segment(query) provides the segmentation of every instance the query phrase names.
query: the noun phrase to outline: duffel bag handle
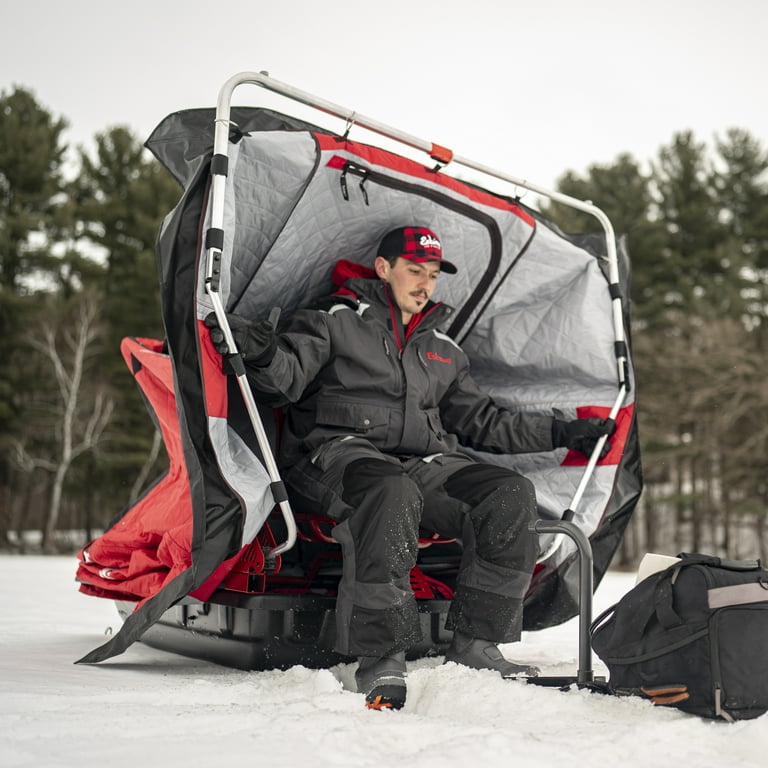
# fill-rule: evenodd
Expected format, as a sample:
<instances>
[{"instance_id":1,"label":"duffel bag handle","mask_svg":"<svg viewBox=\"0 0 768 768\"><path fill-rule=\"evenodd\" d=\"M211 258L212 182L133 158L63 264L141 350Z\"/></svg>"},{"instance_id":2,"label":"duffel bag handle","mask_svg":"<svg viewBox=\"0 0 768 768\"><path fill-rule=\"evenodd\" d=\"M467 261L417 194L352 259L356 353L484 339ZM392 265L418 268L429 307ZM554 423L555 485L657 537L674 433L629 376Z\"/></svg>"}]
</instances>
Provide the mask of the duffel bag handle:
<instances>
[{"instance_id":1,"label":"duffel bag handle","mask_svg":"<svg viewBox=\"0 0 768 768\"><path fill-rule=\"evenodd\" d=\"M677 556L682 560L678 565L693 565L700 564L723 568L728 570L741 571L749 571L762 569L762 565L760 560L737 560L701 554L681 553Z\"/></svg>"},{"instance_id":2,"label":"duffel bag handle","mask_svg":"<svg viewBox=\"0 0 768 768\"><path fill-rule=\"evenodd\" d=\"M668 629L679 626L685 623L673 608L673 586L679 572L684 567L698 565L726 568L730 570L743 571L757 570L761 569L760 561L730 560L704 554L679 553L679 561L665 569L649 576L644 583L653 578L657 581L653 587L653 594L647 593L645 598L636 600L631 611L624 613L624 631L627 637L640 638L644 633L648 623L654 615L662 626ZM608 608L591 622L590 633L594 639L595 634L612 623L619 606L625 603L629 596L643 587L638 585L618 602Z\"/></svg>"},{"instance_id":3,"label":"duffel bag handle","mask_svg":"<svg viewBox=\"0 0 768 768\"><path fill-rule=\"evenodd\" d=\"M676 563L663 571L656 585L654 599L655 613L661 625L667 629L682 625L684 622L673 608L673 586L681 569L688 566L701 565L716 567L737 571L749 571L762 569L760 560L734 560L703 554L679 553L680 562Z\"/></svg>"},{"instance_id":4,"label":"duffel bag handle","mask_svg":"<svg viewBox=\"0 0 768 768\"><path fill-rule=\"evenodd\" d=\"M617 602L606 609L591 622L590 629L590 634L593 635L602 624L612 619L618 605Z\"/></svg>"}]
</instances>

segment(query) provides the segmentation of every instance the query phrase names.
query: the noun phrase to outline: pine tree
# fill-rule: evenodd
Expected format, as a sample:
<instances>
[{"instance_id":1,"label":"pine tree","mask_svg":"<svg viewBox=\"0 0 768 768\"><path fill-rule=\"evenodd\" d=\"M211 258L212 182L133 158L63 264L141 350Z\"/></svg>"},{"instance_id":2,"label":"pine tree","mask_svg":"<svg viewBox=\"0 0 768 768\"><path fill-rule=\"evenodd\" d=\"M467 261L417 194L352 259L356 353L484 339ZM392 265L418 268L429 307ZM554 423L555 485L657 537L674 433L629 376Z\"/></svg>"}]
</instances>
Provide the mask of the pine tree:
<instances>
[{"instance_id":1,"label":"pine tree","mask_svg":"<svg viewBox=\"0 0 768 768\"><path fill-rule=\"evenodd\" d=\"M14 498L21 475L12 458L12 438L23 424L25 398L40 380L30 375L29 354L23 339L24 332L35 320L41 309L33 294L42 287L50 284L50 257L56 224L64 221L61 210L64 204L62 164L66 149L61 137L67 122L62 118L56 118L38 103L32 91L16 86L11 92L0 92L0 511L0 534L4 535L13 525Z\"/></svg>"},{"instance_id":2,"label":"pine tree","mask_svg":"<svg viewBox=\"0 0 768 768\"><path fill-rule=\"evenodd\" d=\"M664 244L663 224L653 217L653 205L648 176L642 172L637 162L628 154L621 154L612 165L593 165L588 168L586 176L582 177L569 170L558 182L558 191L578 199L591 201L609 217L617 236L626 236L632 264L631 296L634 322L639 328L653 323L656 316L655 305L658 300L657 286L660 257ZM593 216L554 202L543 209L565 232L592 232L600 227Z\"/></svg>"},{"instance_id":3,"label":"pine tree","mask_svg":"<svg viewBox=\"0 0 768 768\"><path fill-rule=\"evenodd\" d=\"M113 496L127 503L135 477L152 448L153 430L140 394L119 353L120 341L127 336L164 337L159 300L159 286L154 247L161 221L176 203L180 193L178 185L144 150L136 137L125 127L117 126L97 135L95 158L81 151L82 172L72 192L77 202L77 214L86 237L104 251L106 267L104 280L106 333L104 366L115 388L116 405L108 482L115 484Z\"/></svg>"},{"instance_id":4,"label":"pine tree","mask_svg":"<svg viewBox=\"0 0 768 768\"><path fill-rule=\"evenodd\" d=\"M0 92L0 289L14 293L23 292L22 280L36 270L38 257L43 250L33 242L33 235L45 235L51 225L54 212L61 203L59 196L63 188L62 164L67 145L61 144L61 135L66 126L64 118L56 119L37 102L32 92L17 87L12 93Z\"/></svg>"},{"instance_id":5,"label":"pine tree","mask_svg":"<svg viewBox=\"0 0 768 768\"><path fill-rule=\"evenodd\" d=\"M720 218L717 195L712 183L712 164L704 144L697 143L691 131L676 134L669 146L661 148L653 170L653 181L659 217L666 230L666 246L662 255L663 284L666 294L665 306L673 319L679 311L707 316L713 312L739 312L733 304L736 294L728 289L736 277L724 250L729 233Z\"/></svg>"},{"instance_id":6,"label":"pine tree","mask_svg":"<svg viewBox=\"0 0 768 768\"><path fill-rule=\"evenodd\" d=\"M734 252L732 269L741 269L744 310L750 327L763 326L760 332L761 338L768 338L768 330L765 326L768 319L768 153L759 142L742 129L732 129L727 132L725 139L718 140L716 144L721 161L720 168L713 173L713 180L723 221L731 239L731 246Z\"/></svg>"}]
</instances>

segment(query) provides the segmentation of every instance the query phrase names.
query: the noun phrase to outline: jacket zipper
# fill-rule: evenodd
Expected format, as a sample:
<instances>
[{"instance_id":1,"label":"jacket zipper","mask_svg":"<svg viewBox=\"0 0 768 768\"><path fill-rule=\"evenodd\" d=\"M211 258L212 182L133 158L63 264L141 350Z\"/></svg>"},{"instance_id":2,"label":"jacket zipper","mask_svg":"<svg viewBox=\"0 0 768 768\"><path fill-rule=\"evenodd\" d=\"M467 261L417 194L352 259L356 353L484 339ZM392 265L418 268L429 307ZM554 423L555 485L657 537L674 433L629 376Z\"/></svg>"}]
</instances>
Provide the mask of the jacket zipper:
<instances>
[{"instance_id":1,"label":"jacket zipper","mask_svg":"<svg viewBox=\"0 0 768 768\"><path fill-rule=\"evenodd\" d=\"M389 307L392 330L398 350L398 357L402 357L404 346L404 341L401 340L399 328L400 328L400 321L397 316L396 306L390 293L389 287L385 282L384 287L385 294Z\"/></svg>"}]
</instances>

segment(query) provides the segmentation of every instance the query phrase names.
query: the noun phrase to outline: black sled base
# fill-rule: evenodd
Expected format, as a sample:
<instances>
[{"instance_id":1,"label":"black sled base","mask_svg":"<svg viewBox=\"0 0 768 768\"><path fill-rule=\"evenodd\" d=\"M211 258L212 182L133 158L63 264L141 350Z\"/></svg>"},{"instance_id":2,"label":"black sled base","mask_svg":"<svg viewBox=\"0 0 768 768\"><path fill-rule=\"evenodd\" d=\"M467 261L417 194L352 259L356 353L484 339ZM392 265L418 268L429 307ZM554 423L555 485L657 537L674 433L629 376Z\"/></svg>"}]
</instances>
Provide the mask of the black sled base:
<instances>
[{"instance_id":1,"label":"black sled base","mask_svg":"<svg viewBox=\"0 0 768 768\"><path fill-rule=\"evenodd\" d=\"M317 670L356 659L335 652L335 598L321 595L244 595L219 591L207 602L183 601L167 611L141 636L141 642L151 647L234 668L248 670L286 669L297 664ZM423 639L407 652L408 660L444 654L452 640L452 632L444 628L451 601L436 599L417 601ZM134 610L134 602L116 602L117 609L123 620Z\"/></svg>"}]
</instances>

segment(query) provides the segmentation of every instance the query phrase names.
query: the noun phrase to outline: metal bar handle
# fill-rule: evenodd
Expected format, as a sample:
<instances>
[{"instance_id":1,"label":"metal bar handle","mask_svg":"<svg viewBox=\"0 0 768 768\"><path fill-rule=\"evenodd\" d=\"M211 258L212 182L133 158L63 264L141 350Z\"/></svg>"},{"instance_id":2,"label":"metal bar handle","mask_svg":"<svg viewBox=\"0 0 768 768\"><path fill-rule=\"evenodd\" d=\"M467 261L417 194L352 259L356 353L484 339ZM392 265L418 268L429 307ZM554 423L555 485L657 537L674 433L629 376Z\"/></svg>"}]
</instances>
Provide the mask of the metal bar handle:
<instances>
[{"instance_id":1,"label":"metal bar handle","mask_svg":"<svg viewBox=\"0 0 768 768\"><path fill-rule=\"evenodd\" d=\"M588 683L593 681L594 677L592 666L590 629L592 613L593 579L593 558L591 546L588 539L582 530L572 522L564 521L552 521L536 520L528 528L535 533L555 533L567 535L573 540L577 548L579 556L579 660L577 674L578 683Z\"/></svg>"}]
</instances>

